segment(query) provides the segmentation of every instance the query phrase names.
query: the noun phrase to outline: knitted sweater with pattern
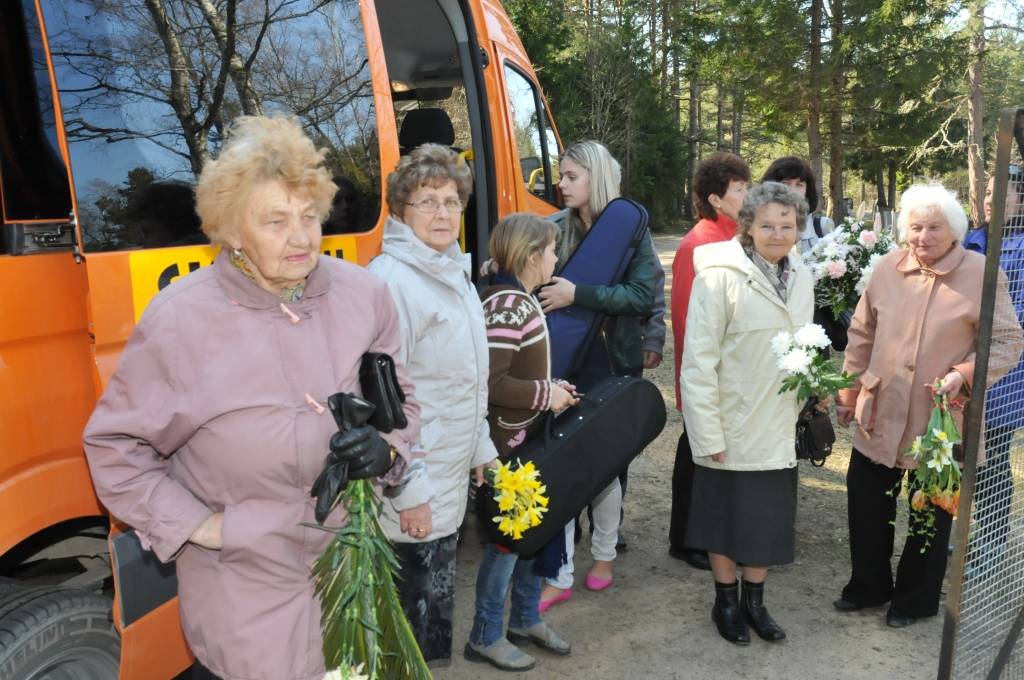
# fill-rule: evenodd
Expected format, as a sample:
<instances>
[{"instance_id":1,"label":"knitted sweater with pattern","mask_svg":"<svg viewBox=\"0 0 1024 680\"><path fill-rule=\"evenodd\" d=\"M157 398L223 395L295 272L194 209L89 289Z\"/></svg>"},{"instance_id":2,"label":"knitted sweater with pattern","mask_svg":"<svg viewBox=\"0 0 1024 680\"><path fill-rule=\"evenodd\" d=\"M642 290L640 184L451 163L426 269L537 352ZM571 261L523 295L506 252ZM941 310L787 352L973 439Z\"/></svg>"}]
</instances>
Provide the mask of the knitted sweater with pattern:
<instances>
[{"instance_id":1,"label":"knitted sweater with pattern","mask_svg":"<svg viewBox=\"0 0 1024 680\"><path fill-rule=\"evenodd\" d=\"M550 408L551 388L549 338L544 315L538 303L529 294L509 285L493 285L482 293L490 360L488 414L491 436L502 460L508 460L511 451L538 430L543 421L542 414Z\"/></svg>"}]
</instances>

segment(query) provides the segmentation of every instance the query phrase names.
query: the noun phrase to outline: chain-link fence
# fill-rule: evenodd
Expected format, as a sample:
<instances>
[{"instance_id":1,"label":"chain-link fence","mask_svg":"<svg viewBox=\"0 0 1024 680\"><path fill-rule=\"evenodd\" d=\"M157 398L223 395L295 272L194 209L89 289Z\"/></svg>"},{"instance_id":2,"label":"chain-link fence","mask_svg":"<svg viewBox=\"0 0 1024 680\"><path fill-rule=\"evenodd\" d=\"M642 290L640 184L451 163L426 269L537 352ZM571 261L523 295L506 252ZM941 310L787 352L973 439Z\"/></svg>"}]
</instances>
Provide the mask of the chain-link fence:
<instances>
[{"instance_id":1,"label":"chain-link fence","mask_svg":"<svg viewBox=\"0 0 1024 680\"><path fill-rule=\"evenodd\" d=\"M1024 678L1024 525L1024 361L1018 362L1016 352L1001 352L1001 348L1013 343L1021 330L992 322L1010 311L1005 308L1007 288L1018 325L1024 324L1024 169L1020 157L1024 135L1024 109L1003 111L999 133L996 163L987 188L984 220L989 223L986 233L969 233L964 246L987 254L987 262L975 378L975 398L967 412L964 469L961 509L954 539L955 551L950 570L939 679Z\"/></svg>"}]
</instances>

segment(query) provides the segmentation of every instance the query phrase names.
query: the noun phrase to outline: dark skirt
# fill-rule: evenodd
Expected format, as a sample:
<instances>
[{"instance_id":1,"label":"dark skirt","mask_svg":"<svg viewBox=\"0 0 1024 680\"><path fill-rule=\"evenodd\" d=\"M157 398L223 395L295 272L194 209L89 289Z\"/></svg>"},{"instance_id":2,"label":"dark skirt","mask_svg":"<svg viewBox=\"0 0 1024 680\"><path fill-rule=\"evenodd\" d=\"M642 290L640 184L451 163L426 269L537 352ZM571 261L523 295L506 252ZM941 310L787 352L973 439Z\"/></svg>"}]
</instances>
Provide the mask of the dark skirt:
<instances>
[{"instance_id":1,"label":"dark skirt","mask_svg":"<svg viewBox=\"0 0 1024 680\"><path fill-rule=\"evenodd\" d=\"M714 469L697 464L693 483L689 518L686 536L686 546L727 556L733 560L754 567L788 564L794 561L795 525L798 474L796 467L778 470L754 471L738 471Z\"/></svg>"},{"instance_id":2,"label":"dark skirt","mask_svg":"<svg viewBox=\"0 0 1024 680\"><path fill-rule=\"evenodd\" d=\"M449 536L422 543L393 543L394 550L400 565L395 581L404 610L426 662L445 662L451 658L454 609L457 533Z\"/></svg>"}]
</instances>

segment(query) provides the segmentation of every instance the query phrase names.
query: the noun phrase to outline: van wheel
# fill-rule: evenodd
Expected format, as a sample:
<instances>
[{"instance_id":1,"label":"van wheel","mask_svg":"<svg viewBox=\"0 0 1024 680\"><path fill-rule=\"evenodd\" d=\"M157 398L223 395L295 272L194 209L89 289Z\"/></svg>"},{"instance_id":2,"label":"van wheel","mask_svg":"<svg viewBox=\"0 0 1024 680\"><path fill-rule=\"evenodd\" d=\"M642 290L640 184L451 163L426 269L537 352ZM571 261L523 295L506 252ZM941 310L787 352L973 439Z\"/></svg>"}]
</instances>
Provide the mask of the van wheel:
<instances>
[{"instance_id":1,"label":"van wheel","mask_svg":"<svg viewBox=\"0 0 1024 680\"><path fill-rule=\"evenodd\" d=\"M112 624L111 615L111 602L108 598L83 591L53 587L19 587L0 589L0 678L19 680L111 680L119 677L120 639Z\"/></svg>"}]
</instances>

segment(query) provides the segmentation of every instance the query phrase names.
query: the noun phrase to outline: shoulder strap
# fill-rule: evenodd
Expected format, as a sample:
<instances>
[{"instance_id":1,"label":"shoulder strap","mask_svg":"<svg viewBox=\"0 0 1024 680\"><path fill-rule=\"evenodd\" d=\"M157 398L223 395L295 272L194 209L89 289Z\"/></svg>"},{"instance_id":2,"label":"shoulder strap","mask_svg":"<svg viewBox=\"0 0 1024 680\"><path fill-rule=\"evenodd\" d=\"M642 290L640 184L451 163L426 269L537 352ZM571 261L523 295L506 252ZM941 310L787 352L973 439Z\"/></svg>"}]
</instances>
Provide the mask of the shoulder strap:
<instances>
[{"instance_id":1,"label":"shoulder strap","mask_svg":"<svg viewBox=\"0 0 1024 680\"><path fill-rule=\"evenodd\" d=\"M821 216L816 214L812 215L813 223L813 227L816 234L818 238L823 238L823 232L821 224Z\"/></svg>"}]
</instances>

